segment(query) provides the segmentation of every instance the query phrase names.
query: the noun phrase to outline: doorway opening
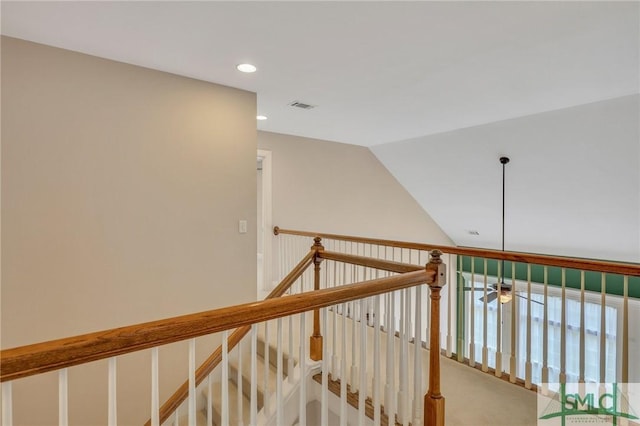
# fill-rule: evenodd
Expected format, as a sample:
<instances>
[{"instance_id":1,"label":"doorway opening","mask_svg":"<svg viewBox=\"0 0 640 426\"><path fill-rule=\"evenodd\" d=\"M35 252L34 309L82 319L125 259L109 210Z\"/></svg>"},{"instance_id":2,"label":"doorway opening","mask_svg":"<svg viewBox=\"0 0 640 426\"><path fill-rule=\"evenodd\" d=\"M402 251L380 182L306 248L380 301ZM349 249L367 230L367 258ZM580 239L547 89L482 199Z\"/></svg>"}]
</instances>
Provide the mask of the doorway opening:
<instances>
[{"instance_id":1,"label":"doorway opening","mask_svg":"<svg viewBox=\"0 0 640 426\"><path fill-rule=\"evenodd\" d=\"M271 231L272 227L272 155L271 151L257 150L257 295L258 299L263 299L269 292L272 288L272 266L273 236Z\"/></svg>"}]
</instances>

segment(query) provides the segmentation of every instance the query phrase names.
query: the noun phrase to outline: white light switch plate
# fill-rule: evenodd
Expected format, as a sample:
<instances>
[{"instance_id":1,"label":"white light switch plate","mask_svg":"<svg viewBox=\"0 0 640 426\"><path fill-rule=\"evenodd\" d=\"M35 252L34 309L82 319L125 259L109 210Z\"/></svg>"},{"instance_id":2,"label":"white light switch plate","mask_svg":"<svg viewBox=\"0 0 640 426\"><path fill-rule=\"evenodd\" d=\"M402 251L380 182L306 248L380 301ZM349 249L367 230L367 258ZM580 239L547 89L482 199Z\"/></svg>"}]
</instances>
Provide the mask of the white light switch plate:
<instances>
[{"instance_id":1,"label":"white light switch plate","mask_svg":"<svg viewBox=\"0 0 640 426\"><path fill-rule=\"evenodd\" d=\"M239 223L239 233L247 233L247 221L245 220L240 220Z\"/></svg>"}]
</instances>

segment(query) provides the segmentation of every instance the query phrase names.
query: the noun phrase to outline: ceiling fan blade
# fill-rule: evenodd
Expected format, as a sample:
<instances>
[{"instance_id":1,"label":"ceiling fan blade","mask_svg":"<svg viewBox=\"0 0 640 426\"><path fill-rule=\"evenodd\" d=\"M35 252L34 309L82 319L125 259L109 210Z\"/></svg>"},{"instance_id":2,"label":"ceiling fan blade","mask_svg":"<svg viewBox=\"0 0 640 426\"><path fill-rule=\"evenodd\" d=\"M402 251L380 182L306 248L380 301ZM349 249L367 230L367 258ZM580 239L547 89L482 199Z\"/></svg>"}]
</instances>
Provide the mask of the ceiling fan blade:
<instances>
[{"instance_id":1,"label":"ceiling fan blade","mask_svg":"<svg viewBox=\"0 0 640 426\"><path fill-rule=\"evenodd\" d=\"M498 295L498 293L496 292L487 293L486 300L484 296L483 296L478 299L484 302L489 303L497 299Z\"/></svg>"},{"instance_id":2,"label":"ceiling fan blade","mask_svg":"<svg viewBox=\"0 0 640 426\"><path fill-rule=\"evenodd\" d=\"M530 298L531 302L536 303L541 305L545 304L541 302L533 299L531 299ZM530 299L526 296L520 295L521 294L516 294L516 296L517 296L524 299Z\"/></svg>"}]
</instances>

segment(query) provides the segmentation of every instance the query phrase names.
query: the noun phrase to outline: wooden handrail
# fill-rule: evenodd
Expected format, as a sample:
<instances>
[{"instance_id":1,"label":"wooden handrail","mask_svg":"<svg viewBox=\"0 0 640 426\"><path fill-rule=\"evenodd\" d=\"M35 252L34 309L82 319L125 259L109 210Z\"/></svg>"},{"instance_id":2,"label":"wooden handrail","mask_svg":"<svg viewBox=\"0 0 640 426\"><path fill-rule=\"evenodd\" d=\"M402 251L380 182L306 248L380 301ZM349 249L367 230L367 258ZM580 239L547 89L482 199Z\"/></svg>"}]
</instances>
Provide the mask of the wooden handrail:
<instances>
[{"instance_id":1,"label":"wooden handrail","mask_svg":"<svg viewBox=\"0 0 640 426\"><path fill-rule=\"evenodd\" d=\"M0 354L2 361L0 368L0 381L7 381L19 378L150 348L266 321L406 288L421 284L433 282L436 275L434 271L421 270L415 272L332 288L232 306L204 312L83 335L4 350Z\"/></svg>"},{"instance_id":2,"label":"wooden handrail","mask_svg":"<svg viewBox=\"0 0 640 426\"><path fill-rule=\"evenodd\" d=\"M402 273L411 272L423 269L425 267L412 264L408 264L397 262L366 257L340 253L325 251L321 251L317 255L323 259L347 263L393 272Z\"/></svg>"},{"instance_id":3,"label":"wooden handrail","mask_svg":"<svg viewBox=\"0 0 640 426\"><path fill-rule=\"evenodd\" d=\"M401 273L421 270L425 268L414 265L388 261L380 261L376 259L330 252L322 250L312 250L272 292L268 295L266 299L281 297L287 290L299 277L313 261L314 254L323 259L338 261ZM185 381L163 405L160 410L160 423L164 423L188 396L188 381ZM220 345L212 354L196 371L196 386L202 382L222 361L222 349ZM228 338L228 351L232 350L245 336L250 330L250 326L246 326L236 329ZM144 426L151 426L150 418Z\"/></svg>"},{"instance_id":4,"label":"wooden handrail","mask_svg":"<svg viewBox=\"0 0 640 426\"><path fill-rule=\"evenodd\" d=\"M266 300L281 297L306 270L312 263L316 253L315 250L311 250L292 270L282 281L279 285L274 288L266 298ZM187 379L161 407L159 411L159 418L160 424L164 423L171 415L188 397L189 383ZM195 382L197 387L222 361L222 345L220 345L203 363L196 371L195 376ZM251 326L238 327L227 339L228 351L231 351L248 333L251 329ZM146 422L145 426L151 426L151 418Z\"/></svg>"},{"instance_id":5,"label":"wooden handrail","mask_svg":"<svg viewBox=\"0 0 640 426\"><path fill-rule=\"evenodd\" d=\"M250 303L155 321L87 334L3 350L0 353L0 382L7 381L120 355L235 328L239 326L253 324L246 321L245 309L252 311L260 309L262 301ZM298 278L311 263L316 252L311 251L305 257L272 293L278 291L282 293Z\"/></svg>"},{"instance_id":6,"label":"wooden handrail","mask_svg":"<svg viewBox=\"0 0 640 426\"><path fill-rule=\"evenodd\" d=\"M275 235L283 234L313 237L318 236L322 238L400 248L429 251L435 249L440 250L444 253L494 259L575 269L633 276L640 276L640 264L594 260L526 253L464 247L458 247L380 239L324 233L283 229L276 226L273 231Z\"/></svg>"}]
</instances>

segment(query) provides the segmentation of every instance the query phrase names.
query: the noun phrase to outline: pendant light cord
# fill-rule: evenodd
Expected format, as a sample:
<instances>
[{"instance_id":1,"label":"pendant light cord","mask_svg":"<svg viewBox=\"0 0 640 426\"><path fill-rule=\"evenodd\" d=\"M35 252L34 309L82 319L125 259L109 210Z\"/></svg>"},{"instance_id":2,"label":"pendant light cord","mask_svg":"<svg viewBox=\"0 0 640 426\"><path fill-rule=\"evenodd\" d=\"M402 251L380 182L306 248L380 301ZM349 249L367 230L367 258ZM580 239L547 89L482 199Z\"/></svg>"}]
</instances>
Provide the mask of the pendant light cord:
<instances>
[{"instance_id":1,"label":"pendant light cord","mask_svg":"<svg viewBox=\"0 0 640 426\"><path fill-rule=\"evenodd\" d=\"M503 253L505 248L504 246L505 236L504 238L505 228L505 163L503 163L502 168L502 176L502 229L502 246L501 246Z\"/></svg>"},{"instance_id":2,"label":"pendant light cord","mask_svg":"<svg viewBox=\"0 0 640 426\"><path fill-rule=\"evenodd\" d=\"M505 167L507 163L511 160L507 157L500 157L500 162L502 165L502 243L501 247L503 253L505 249ZM501 284L504 284L504 278L505 274L504 265L504 257L501 261L501 276L500 278Z\"/></svg>"}]
</instances>

